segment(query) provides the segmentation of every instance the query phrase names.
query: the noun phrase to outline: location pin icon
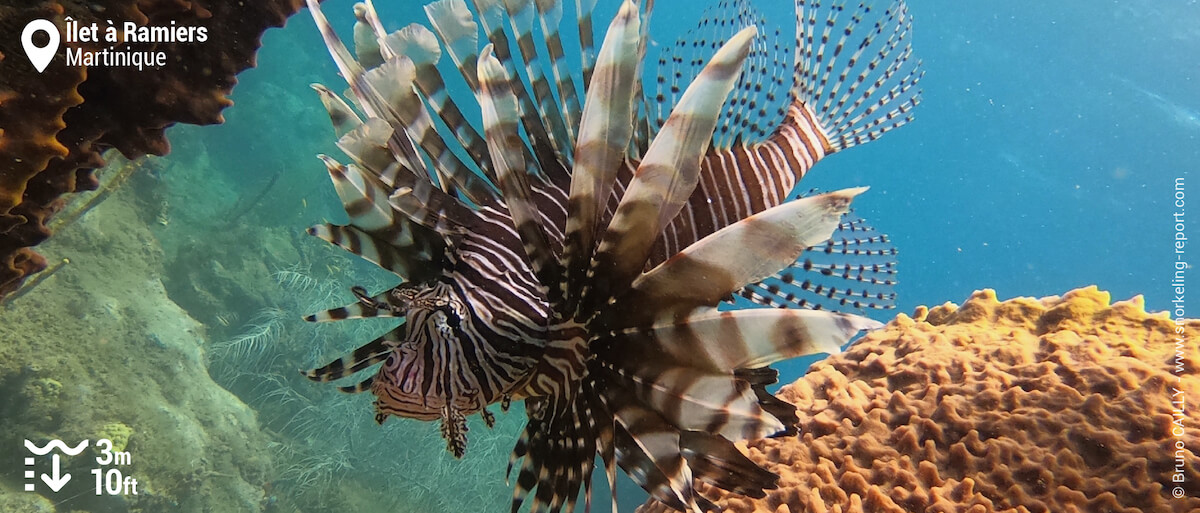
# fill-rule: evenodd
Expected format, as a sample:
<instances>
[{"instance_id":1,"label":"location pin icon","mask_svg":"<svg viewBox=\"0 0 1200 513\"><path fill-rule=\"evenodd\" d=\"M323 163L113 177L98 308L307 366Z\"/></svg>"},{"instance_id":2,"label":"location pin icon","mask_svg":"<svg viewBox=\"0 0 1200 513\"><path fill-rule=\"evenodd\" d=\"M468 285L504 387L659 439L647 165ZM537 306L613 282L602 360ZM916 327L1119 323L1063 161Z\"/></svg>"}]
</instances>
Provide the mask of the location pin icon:
<instances>
[{"instance_id":1,"label":"location pin icon","mask_svg":"<svg viewBox=\"0 0 1200 513\"><path fill-rule=\"evenodd\" d=\"M22 42L27 55L33 65L39 73L43 72L56 54L60 41L60 35L57 27L51 21L43 19L35 19L26 25L22 34ZM49 43L43 47L36 46L33 41L33 35L38 31L46 32L49 37Z\"/></svg>"}]
</instances>

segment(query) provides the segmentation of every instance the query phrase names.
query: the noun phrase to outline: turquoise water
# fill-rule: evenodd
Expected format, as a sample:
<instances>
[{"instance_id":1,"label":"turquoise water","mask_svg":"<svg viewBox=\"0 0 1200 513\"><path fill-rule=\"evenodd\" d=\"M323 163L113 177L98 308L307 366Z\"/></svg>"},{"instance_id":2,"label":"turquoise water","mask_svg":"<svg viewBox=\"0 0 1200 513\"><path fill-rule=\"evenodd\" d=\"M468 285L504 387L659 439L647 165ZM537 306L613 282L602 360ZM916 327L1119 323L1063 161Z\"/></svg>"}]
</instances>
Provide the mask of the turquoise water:
<instances>
[{"instance_id":1,"label":"turquoise water","mask_svg":"<svg viewBox=\"0 0 1200 513\"><path fill-rule=\"evenodd\" d=\"M1121 299L1144 293L1148 310L1168 309L1172 298L1177 177L1187 180L1200 159L1200 10L1198 2L1018 2L981 4L931 0L909 6L916 23L913 44L926 72L915 121L870 143L824 159L799 187L829 190L868 184L872 189L854 202L857 212L890 236L901 252L897 310L872 313L880 321L924 305L963 301L975 289L994 288L1000 297L1056 295L1092 283ZM171 299L204 325L207 373L253 409L271 463L259 478L241 477L262 491L257 505L233 501L230 511L504 511L511 492L503 480L504 464L524 418L518 405L491 431L473 418L467 458L456 462L446 451L435 424L393 419L380 428L371 420L370 397L342 395L302 379L295 370L324 364L385 329L386 322L364 321L349 327L306 325L299 316L350 302L349 286L364 283L373 291L393 284L391 276L302 233L308 225L346 220L317 152L339 155L325 111L308 84L318 81L339 92L343 85L310 17L304 11L265 35L257 67L241 74L223 126L172 128L173 151L152 181L136 186L162 196L160 223L149 223L163 254L163 283ZM658 0L652 35L667 42L696 22L695 1ZM389 31L425 18L420 8L407 2L379 2L380 15ZM352 1L330 0L321 8L344 36L350 34ZM757 2L788 34L792 10L788 2ZM631 511L646 495L625 479L620 510ZM62 505L88 511L122 511L121 506L76 500ZM804 361L780 365L784 384L797 378L808 363ZM133 502L148 511L190 510L187 500L163 505ZM609 510L603 475L596 480L596 511ZM167 435L133 424L143 438ZM211 481L230 471L214 465Z\"/></svg>"},{"instance_id":2,"label":"turquoise water","mask_svg":"<svg viewBox=\"0 0 1200 513\"><path fill-rule=\"evenodd\" d=\"M872 143L826 158L804 183L826 188L865 184L873 189L856 203L859 213L891 235L902 252L899 310L961 298L981 287L995 288L1001 297L1050 295L1092 283L1120 298L1144 293L1151 309L1166 309L1170 299L1166 285L1171 275L1174 178L1186 177L1200 157L1200 72L1188 56L1200 49L1200 10L1195 2L1072 2L971 5L933 1L909 6L915 20L914 51L924 61L923 98L915 122ZM306 87L312 80L335 85L339 80L309 18L296 15L285 30L267 33L258 68L242 73L225 126L206 128L202 138L234 143L233 156L249 150L287 164L289 176L319 182L324 169L307 155L334 151L319 106ZM691 27L695 20L681 2L662 0L653 22L656 30L668 35ZM263 118L279 114L270 99L281 93L300 95L287 106L309 111L285 114L283 123ZM383 20L423 20L418 8L380 5ZM353 23L346 7L334 1L324 10L336 26ZM783 2L762 8L775 19L788 20L790 7ZM232 163L224 171L252 178L256 165Z\"/></svg>"}]
</instances>

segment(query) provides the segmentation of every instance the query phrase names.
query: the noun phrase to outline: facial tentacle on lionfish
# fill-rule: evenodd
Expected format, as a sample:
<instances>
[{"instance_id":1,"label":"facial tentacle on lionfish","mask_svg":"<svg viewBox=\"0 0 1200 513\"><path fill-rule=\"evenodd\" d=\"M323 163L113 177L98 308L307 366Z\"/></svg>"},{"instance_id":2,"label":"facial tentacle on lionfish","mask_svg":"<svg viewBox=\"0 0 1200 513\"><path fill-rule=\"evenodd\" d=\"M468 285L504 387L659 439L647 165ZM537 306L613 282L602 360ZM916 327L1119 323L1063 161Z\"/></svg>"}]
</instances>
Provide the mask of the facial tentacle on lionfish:
<instances>
[{"instance_id":1,"label":"facial tentacle on lionfish","mask_svg":"<svg viewBox=\"0 0 1200 513\"><path fill-rule=\"evenodd\" d=\"M566 21L561 0L438 0L425 7L430 29L415 23L388 35L369 0L355 6L354 53L347 49L313 1L307 3L339 70L350 86L348 104L327 88L315 84L349 164L321 155L350 220L348 225L321 224L308 232L395 273L404 283L383 292L352 288L356 302L309 316L310 321L397 316L404 323L307 376L329 382L378 366L373 376L342 391L374 393L377 421L392 415L441 422L441 432L455 457L466 452L466 416L478 413L491 425L488 404L523 398L529 421L510 458L514 513L532 492L534 511L573 510L581 492L589 508L594 456L599 453L611 484L619 466L656 499L678 510L709 511L717 508L693 489L695 479L746 496L760 497L779 480L739 453L733 441L796 434L796 410L765 390L779 377L770 364L799 355L838 352L851 337L880 323L841 310L891 307L895 249L861 219L843 216L862 187L787 199L796 182L823 156L876 138L905 123L918 100L919 65L910 59L910 18L901 0L880 8L819 0L796 0L796 44L786 45L746 0L721 3L688 38L662 48L655 87L642 87L651 1L622 0L597 52L592 35L593 0L577 0L574 20ZM580 55L564 52L562 25L577 27ZM460 78L442 74L438 64L444 52L470 94L454 94ZM762 308L733 309L735 295ZM479 109L481 127L467 121Z\"/></svg>"}]
</instances>

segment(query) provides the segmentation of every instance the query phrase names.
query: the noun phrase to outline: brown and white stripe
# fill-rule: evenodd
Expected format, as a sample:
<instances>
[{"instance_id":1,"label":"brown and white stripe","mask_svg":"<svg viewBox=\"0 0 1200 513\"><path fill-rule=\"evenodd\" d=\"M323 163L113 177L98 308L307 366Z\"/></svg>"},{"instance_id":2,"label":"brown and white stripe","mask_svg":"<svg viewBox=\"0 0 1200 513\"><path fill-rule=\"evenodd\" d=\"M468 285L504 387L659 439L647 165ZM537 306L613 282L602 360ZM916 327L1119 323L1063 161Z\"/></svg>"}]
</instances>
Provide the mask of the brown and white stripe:
<instances>
[{"instance_id":1,"label":"brown and white stripe","mask_svg":"<svg viewBox=\"0 0 1200 513\"><path fill-rule=\"evenodd\" d=\"M597 237L598 221L608 202L618 168L623 162L626 148L632 135L633 84L637 79L638 64L636 60L640 29L637 4L632 0L625 0L606 34L592 79L589 84L575 151L575 160L567 205L568 214L563 258L566 278L562 285L562 296L568 299L568 310L574 310L574 303L578 302Z\"/></svg>"},{"instance_id":2,"label":"brown and white stripe","mask_svg":"<svg viewBox=\"0 0 1200 513\"><path fill-rule=\"evenodd\" d=\"M372 295L355 287L356 303L309 316L313 322L377 316L404 317L404 325L308 375L325 382L378 366L375 376L342 389L374 392L379 422L391 415L441 421L441 432L456 457L465 449L465 417L495 402L524 398L530 420L512 454L510 469L520 461L511 508L515 513L531 493L534 512L573 510L581 488L590 507L592 461L599 452L611 483L619 466L656 499L676 509L698 512L716 508L692 487L697 479L736 493L759 497L779 479L740 455L732 441L795 432L795 410L765 390L778 376L768 365L796 355L838 351L850 337L879 323L848 314L783 308L719 311L736 294L769 306L805 306L809 296L843 305L888 304L893 273L890 244L858 221L838 221L862 187L788 201L792 187L826 154L869 140L905 122L917 98L918 66L910 62L908 11L899 0L886 9L845 9L837 1L797 0L798 39L808 43L793 54L754 36L762 19L747 1L733 0L697 39L680 41L696 49L671 58L673 90L648 104L640 81L652 1L623 0L593 59L592 0L575 3L583 69L571 73L561 35L563 8L559 0L471 0L478 20L464 0L438 0L425 8L433 30L413 25L386 36L370 2L356 9L355 56L350 55L315 4L308 0L322 37L351 88L353 108L327 89L318 89L350 165L326 161L351 224L314 226L309 232L405 277L406 284ZM475 96L456 98L437 64L444 50ZM479 104L483 125L471 127L468 106ZM790 100L772 103L790 73ZM548 61L540 61L535 32L544 35ZM767 69L786 57L788 74ZM478 51L480 27L491 44Z\"/></svg>"},{"instance_id":3,"label":"brown and white stripe","mask_svg":"<svg viewBox=\"0 0 1200 513\"><path fill-rule=\"evenodd\" d=\"M519 115L517 102L510 86L510 80L499 61L492 56L490 44L482 53L477 68L479 75L478 99L482 112L486 138L493 165L497 173L504 200L533 270L542 283L557 283L560 279L557 258L552 252L545 232L542 228L529 180L531 175L529 165L521 151L523 146L518 130Z\"/></svg>"},{"instance_id":4,"label":"brown and white stripe","mask_svg":"<svg viewBox=\"0 0 1200 513\"><path fill-rule=\"evenodd\" d=\"M756 32L753 26L741 31L716 53L696 80L692 82L662 129L647 150L622 198L597 250L591 271L597 300L606 301L611 294L622 292L642 270L658 235L667 222L674 218L697 185L701 158L708 149L721 107L736 81Z\"/></svg>"}]
</instances>

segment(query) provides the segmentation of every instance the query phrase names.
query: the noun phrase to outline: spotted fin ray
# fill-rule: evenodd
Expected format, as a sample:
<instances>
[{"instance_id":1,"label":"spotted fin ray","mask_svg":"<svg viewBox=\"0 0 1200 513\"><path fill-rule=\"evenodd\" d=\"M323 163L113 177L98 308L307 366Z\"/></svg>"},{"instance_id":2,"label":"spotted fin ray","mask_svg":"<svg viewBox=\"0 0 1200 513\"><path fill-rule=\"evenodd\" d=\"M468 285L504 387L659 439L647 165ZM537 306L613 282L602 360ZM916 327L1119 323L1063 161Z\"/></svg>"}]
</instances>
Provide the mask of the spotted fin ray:
<instances>
[{"instance_id":1,"label":"spotted fin ray","mask_svg":"<svg viewBox=\"0 0 1200 513\"><path fill-rule=\"evenodd\" d=\"M441 422L441 433L457 458L466 450L465 417L495 402L524 399L529 422L511 454L512 512L528 501L532 512L573 510L580 497L590 507L592 463L599 453L611 484L619 467L659 502L692 513L716 509L696 488L697 480L754 497L777 485L779 479L739 454L736 440L796 433L796 410L766 390L779 376L769 365L799 355L837 352L854 335L879 323L847 313L803 308L720 309L736 294L769 306L810 306L797 298L815 294L839 310L888 302L894 268L886 239L855 218L843 218L860 187L792 200L794 185L825 155L867 141L903 123L917 98L918 65L909 59L907 11L899 0L884 8L847 8L842 2L796 0L799 47L795 50L745 1L731 1L711 11L713 19L674 48L666 70L644 70L653 0L624 0L597 53L590 38L594 1L577 0L573 26L559 0L438 0L426 8L431 27L410 26L386 35L369 1L356 10L354 55L316 12L313 18L350 87L351 104L326 101L341 147L353 163L328 165L351 224L317 226L314 233L408 279L389 293L423 298L397 309L388 294L356 289L357 303L311 316L314 321L406 313L405 328L381 338L389 353L364 348L315 372L314 376L333 379L378 365L375 376L347 389L373 391L379 422L391 415ZM643 71L678 73L677 92L642 85ZM573 33L580 33L579 55L553 40ZM472 111L477 102L484 122L471 126ZM584 96L576 121L571 93ZM390 250L416 255L405 262ZM711 89L692 102L692 90Z\"/></svg>"},{"instance_id":2,"label":"spotted fin ray","mask_svg":"<svg viewBox=\"0 0 1200 513\"><path fill-rule=\"evenodd\" d=\"M699 186L657 242L650 265L657 265L688 245L725 226L788 200L791 191L815 163L830 153L873 140L911 120L911 110L919 101L920 63L911 56L911 18L902 0L893 0L881 8L861 4L852 9L830 0L796 0L797 39L794 52L776 48L779 39L756 45L747 61L744 78L735 88L734 101L726 103L712 148L702 161ZM718 17L702 23L681 46L707 47L729 38L745 21L762 19L747 1L737 1L717 9ZM677 73L685 84L695 67L688 56L665 61L668 69L657 71L669 80ZM673 96L665 95L662 104L671 105ZM786 100L776 97L787 86ZM790 83L780 83L780 77L790 76Z\"/></svg>"},{"instance_id":3,"label":"spotted fin ray","mask_svg":"<svg viewBox=\"0 0 1200 513\"><path fill-rule=\"evenodd\" d=\"M769 278L745 286L734 294L753 303L769 307L822 309L837 311L863 311L867 309L889 309L895 307L897 276L896 250L887 236L877 231L864 220L850 214L844 217L829 240L807 249L798 260Z\"/></svg>"}]
</instances>

